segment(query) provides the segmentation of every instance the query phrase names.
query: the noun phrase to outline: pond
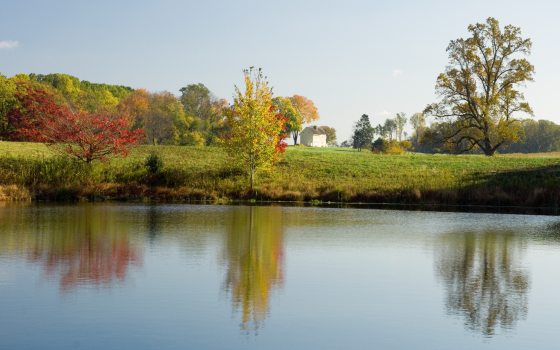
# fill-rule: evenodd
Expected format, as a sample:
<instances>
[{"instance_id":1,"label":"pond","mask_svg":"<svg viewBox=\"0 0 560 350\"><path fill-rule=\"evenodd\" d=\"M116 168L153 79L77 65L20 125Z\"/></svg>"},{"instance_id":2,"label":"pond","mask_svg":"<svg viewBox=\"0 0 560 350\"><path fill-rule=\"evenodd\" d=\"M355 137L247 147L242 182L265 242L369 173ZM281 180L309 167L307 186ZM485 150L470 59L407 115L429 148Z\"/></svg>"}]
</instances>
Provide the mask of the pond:
<instances>
[{"instance_id":1,"label":"pond","mask_svg":"<svg viewBox=\"0 0 560 350\"><path fill-rule=\"evenodd\" d=\"M280 207L110 204L6 206L0 208L0 349L419 349L557 349L560 338L560 267L560 218L547 216L459 213L382 210Z\"/></svg>"}]
</instances>

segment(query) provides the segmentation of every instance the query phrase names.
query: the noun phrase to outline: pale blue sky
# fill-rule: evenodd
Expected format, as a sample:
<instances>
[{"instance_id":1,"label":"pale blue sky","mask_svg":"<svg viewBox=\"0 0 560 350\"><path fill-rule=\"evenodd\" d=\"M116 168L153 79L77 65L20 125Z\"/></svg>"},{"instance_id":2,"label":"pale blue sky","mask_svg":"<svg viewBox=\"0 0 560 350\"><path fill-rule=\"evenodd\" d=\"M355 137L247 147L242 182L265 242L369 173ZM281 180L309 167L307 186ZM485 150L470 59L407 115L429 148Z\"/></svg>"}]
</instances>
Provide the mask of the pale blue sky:
<instances>
[{"instance_id":1,"label":"pale blue sky","mask_svg":"<svg viewBox=\"0 0 560 350\"><path fill-rule=\"evenodd\" d=\"M538 118L560 121L556 103L560 98L558 62L560 55L560 4L556 1L426 1L309 0L261 1L188 1L168 0L152 1L0 0L0 73L10 76L20 72L52 73L62 72L95 82L104 82L178 93L179 88L190 83L203 82L218 96L231 100L234 84L241 83L242 69L251 65L263 68L277 95L302 94L314 100L322 117L319 123L337 127L340 142L350 135L352 124L364 113L368 113L376 124L391 114L402 111L411 115L435 100L434 80L447 64L446 48L449 40L466 36L466 26L494 15L501 23L521 26L524 35L533 39L531 62L536 66L536 81L527 86L526 95Z\"/></svg>"}]
</instances>

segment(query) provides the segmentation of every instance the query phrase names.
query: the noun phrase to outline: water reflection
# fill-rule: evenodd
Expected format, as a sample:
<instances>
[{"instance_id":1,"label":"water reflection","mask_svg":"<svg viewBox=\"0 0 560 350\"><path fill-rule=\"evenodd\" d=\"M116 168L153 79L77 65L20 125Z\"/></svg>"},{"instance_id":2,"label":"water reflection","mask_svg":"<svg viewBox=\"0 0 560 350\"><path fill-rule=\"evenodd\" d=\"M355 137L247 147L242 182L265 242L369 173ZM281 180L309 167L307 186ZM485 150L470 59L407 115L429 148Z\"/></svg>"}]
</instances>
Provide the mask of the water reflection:
<instances>
[{"instance_id":1,"label":"water reflection","mask_svg":"<svg viewBox=\"0 0 560 350\"><path fill-rule=\"evenodd\" d=\"M498 327L505 329L513 328L518 320L527 317L527 301L529 286L529 277L527 271L522 268L521 260L525 245L524 240L518 235L506 232L485 232L483 233L456 233L444 235L438 243L440 244L436 265L439 276L445 284L446 296L446 308L449 313L463 317L466 327L472 331L479 332L486 336L493 336Z\"/></svg>"},{"instance_id":2,"label":"water reflection","mask_svg":"<svg viewBox=\"0 0 560 350\"><path fill-rule=\"evenodd\" d=\"M47 277L59 280L61 290L68 290L79 285L109 285L116 281L123 281L126 277L129 265L142 263L142 255L139 249L131 243L127 225L120 225L110 210L100 210L90 206L62 210L48 211L38 209L31 212L27 211L25 215L15 210L10 218L2 221L2 231L0 235L0 248L3 252L26 256L31 262L41 264Z\"/></svg>"},{"instance_id":3,"label":"water reflection","mask_svg":"<svg viewBox=\"0 0 560 350\"><path fill-rule=\"evenodd\" d=\"M267 315L272 291L281 286L283 278L283 235L282 208L237 207L232 209L231 216L231 223L228 227L225 251L225 257L227 265L227 273L225 281L225 289L231 296L233 305L236 310L241 312L241 328L246 331L258 329Z\"/></svg>"}]
</instances>

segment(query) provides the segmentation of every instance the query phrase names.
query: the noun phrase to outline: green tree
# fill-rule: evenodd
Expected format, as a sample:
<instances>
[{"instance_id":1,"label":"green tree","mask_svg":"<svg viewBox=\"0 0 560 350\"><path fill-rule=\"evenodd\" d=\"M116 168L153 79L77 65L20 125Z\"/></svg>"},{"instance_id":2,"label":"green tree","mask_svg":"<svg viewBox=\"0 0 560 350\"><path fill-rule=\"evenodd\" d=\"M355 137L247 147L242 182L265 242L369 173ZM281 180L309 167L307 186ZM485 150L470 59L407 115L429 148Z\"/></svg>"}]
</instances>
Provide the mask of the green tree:
<instances>
[{"instance_id":1,"label":"green tree","mask_svg":"<svg viewBox=\"0 0 560 350\"><path fill-rule=\"evenodd\" d=\"M205 120L209 119L212 112L212 98L210 90L202 83L191 84L180 89L181 95L180 100L186 113L192 116Z\"/></svg>"},{"instance_id":2,"label":"green tree","mask_svg":"<svg viewBox=\"0 0 560 350\"><path fill-rule=\"evenodd\" d=\"M373 129L370 122L368 114L363 114L358 122L354 126L354 131L352 140L353 142L353 148L357 149L361 151L362 148L370 148L372 144L373 136Z\"/></svg>"},{"instance_id":3,"label":"green tree","mask_svg":"<svg viewBox=\"0 0 560 350\"><path fill-rule=\"evenodd\" d=\"M398 140L398 141L402 141L404 129L406 125L407 121L407 119L406 114L401 112L402 113L397 113L395 119L394 118L395 124L395 130Z\"/></svg>"},{"instance_id":4,"label":"green tree","mask_svg":"<svg viewBox=\"0 0 560 350\"><path fill-rule=\"evenodd\" d=\"M421 140L423 137L426 126L426 119L424 114L422 113L416 113L410 117L410 122L412 125L414 132L413 136L413 140L415 147L420 144Z\"/></svg>"},{"instance_id":5,"label":"green tree","mask_svg":"<svg viewBox=\"0 0 560 350\"><path fill-rule=\"evenodd\" d=\"M290 134L294 137L294 145L297 141L297 136L302 127L302 118L300 113L294 106L291 99L286 97L275 97L272 101L275 108L278 113L282 115L287 119L286 124L286 132Z\"/></svg>"},{"instance_id":6,"label":"green tree","mask_svg":"<svg viewBox=\"0 0 560 350\"><path fill-rule=\"evenodd\" d=\"M124 86L104 84L92 83L67 74L56 73L44 75L40 74L31 74L28 76L31 81L37 82L53 88L58 94L64 98L74 112L83 111L94 113L104 112L105 113L114 113L119 102L134 91L132 88Z\"/></svg>"},{"instance_id":7,"label":"green tree","mask_svg":"<svg viewBox=\"0 0 560 350\"><path fill-rule=\"evenodd\" d=\"M3 135L7 132L8 124L7 114L14 106L16 102L15 94L16 92L16 85L14 81L0 74L0 135Z\"/></svg>"},{"instance_id":8,"label":"green tree","mask_svg":"<svg viewBox=\"0 0 560 350\"><path fill-rule=\"evenodd\" d=\"M148 111L144 115L144 119L140 127L144 129L147 142L154 145L159 144L178 144L182 138L186 137L188 133L188 128L191 120L185 114L181 104L174 95L169 92L163 92L159 93L150 94Z\"/></svg>"},{"instance_id":9,"label":"green tree","mask_svg":"<svg viewBox=\"0 0 560 350\"><path fill-rule=\"evenodd\" d=\"M272 90L263 74L261 69L256 70L252 68L244 71L245 92L236 87L233 107L227 115L228 134L224 141L228 152L246 171L249 177L250 189L254 189L255 174L259 170L265 170L271 168L276 158L276 148L284 125L280 122L275 113L272 101Z\"/></svg>"},{"instance_id":10,"label":"green tree","mask_svg":"<svg viewBox=\"0 0 560 350\"><path fill-rule=\"evenodd\" d=\"M517 142L510 145L502 151L507 152L521 152L525 153L542 152L551 152L560 150L560 125L548 120L538 120L526 119L522 121L523 137Z\"/></svg>"},{"instance_id":11,"label":"green tree","mask_svg":"<svg viewBox=\"0 0 560 350\"><path fill-rule=\"evenodd\" d=\"M395 119L386 119L384 124L383 126L383 130L386 136L391 140L393 140L393 134L394 132L396 136L397 134L397 125Z\"/></svg>"},{"instance_id":12,"label":"green tree","mask_svg":"<svg viewBox=\"0 0 560 350\"><path fill-rule=\"evenodd\" d=\"M529 104L524 101L524 95L517 89L526 82L533 80L534 68L525 57L530 54L532 44L530 39L521 38L521 29L508 24L502 29L496 19L488 18L486 22L468 26L471 37L465 39L461 38L451 41L447 49L449 56L449 64L444 73L439 75L436 85L436 91L441 98L440 102L431 105L426 108L425 113L448 120L452 126L452 131L445 139L458 145L464 144L463 152L478 148L488 156L493 155L499 147L519 139L520 123L516 117L518 113L533 114Z\"/></svg>"},{"instance_id":13,"label":"green tree","mask_svg":"<svg viewBox=\"0 0 560 350\"><path fill-rule=\"evenodd\" d=\"M180 100L184 108L186 114L192 118L193 122L190 128L193 133L190 137L191 139L203 136L203 144L210 145L216 142L219 133L223 131L224 123L224 110L229 107L227 101L223 99L216 99L208 88L202 83L188 85L180 89L181 95Z\"/></svg>"},{"instance_id":14,"label":"green tree","mask_svg":"<svg viewBox=\"0 0 560 350\"><path fill-rule=\"evenodd\" d=\"M325 132L326 136L326 140L328 145L331 146L336 146L337 142L336 129L328 126L320 126L319 128L323 130Z\"/></svg>"}]
</instances>

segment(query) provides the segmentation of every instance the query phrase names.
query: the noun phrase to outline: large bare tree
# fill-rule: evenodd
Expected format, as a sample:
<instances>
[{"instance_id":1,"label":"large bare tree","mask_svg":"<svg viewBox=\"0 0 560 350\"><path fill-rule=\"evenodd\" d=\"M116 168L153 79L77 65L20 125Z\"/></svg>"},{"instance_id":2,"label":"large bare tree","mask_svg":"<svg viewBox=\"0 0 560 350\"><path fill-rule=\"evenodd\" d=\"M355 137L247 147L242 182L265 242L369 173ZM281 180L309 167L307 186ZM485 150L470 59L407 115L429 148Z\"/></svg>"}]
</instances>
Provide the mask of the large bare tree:
<instances>
[{"instance_id":1,"label":"large bare tree","mask_svg":"<svg viewBox=\"0 0 560 350\"><path fill-rule=\"evenodd\" d=\"M500 28L498 20L489 17L485 23L477 23L468 27L471 36L466 39L461 38L451 41L447 49L449 56L449 66L437 77L436 92L441 98L440 102L427 106L425 113L443 119L449 123L451 132L441 141L455 144L458 151L463 152L479 148L487 156L493 155L499 147L519 139L520 122L516 117L520 114L532 115L533 111L518 88L529 81L533 81L534 68L526 58L530 53L532 44L530 39L522 38L520 28L510 25Z\"/></svg>"}]
</instances>

